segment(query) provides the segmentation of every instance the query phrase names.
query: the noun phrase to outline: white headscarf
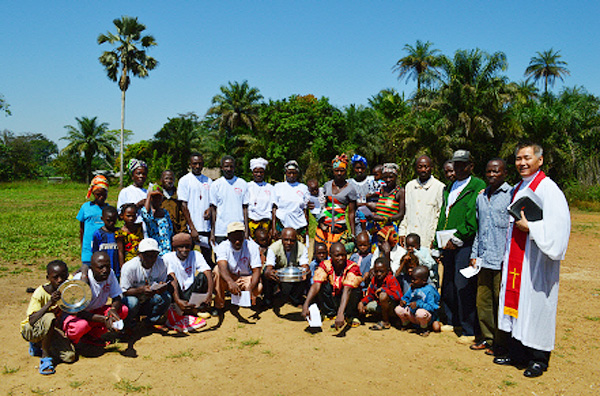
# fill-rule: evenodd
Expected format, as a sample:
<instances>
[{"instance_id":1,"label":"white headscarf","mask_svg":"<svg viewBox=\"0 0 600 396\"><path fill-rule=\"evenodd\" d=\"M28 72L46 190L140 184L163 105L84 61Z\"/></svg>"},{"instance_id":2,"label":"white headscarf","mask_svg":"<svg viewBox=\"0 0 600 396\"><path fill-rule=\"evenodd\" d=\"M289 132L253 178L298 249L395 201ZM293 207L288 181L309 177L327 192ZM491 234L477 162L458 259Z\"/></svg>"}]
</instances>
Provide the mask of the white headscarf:
<instances>
[{"instance_id":1,"label":"white headscarf","mask_svg":"<svg viewBox=\"0 0 600 396\"><path fill-rule=\"evenodd\" d=\"M252 171L257 168L259 168L266 169L268 162L267 160L261 157L257 158L255 158L250 160L250 168Z\"/></svg>"},{"instance_id":2,"label":"white headscarf","mask_svg":"<svg viewBox=\"0 0 600 396\"><path fill-rule=\"evenodd\" d=\"M385 163L383 166L383 173L390 172L397 175L398 174L399 166L395 163Z\"/></svg>"}]
</instances>

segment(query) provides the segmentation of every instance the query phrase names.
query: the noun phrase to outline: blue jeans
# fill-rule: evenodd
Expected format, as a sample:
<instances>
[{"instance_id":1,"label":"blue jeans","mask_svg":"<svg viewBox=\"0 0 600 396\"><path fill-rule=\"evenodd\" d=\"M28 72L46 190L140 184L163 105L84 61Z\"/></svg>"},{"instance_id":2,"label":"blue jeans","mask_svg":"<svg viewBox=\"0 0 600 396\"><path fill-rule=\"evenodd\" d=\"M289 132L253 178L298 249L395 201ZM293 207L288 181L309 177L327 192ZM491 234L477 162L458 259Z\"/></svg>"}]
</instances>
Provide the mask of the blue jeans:
<instances>
[{"instance_id":1,"label":"blue jeans","mask_svg":"<svg viewBox=\"0 0 600 396\"><path fill-rule=\"evenodd\" d=\"M158 322L159 320L169 307L171 303L171 295L166 291L163 293L154 295L149 299L141 303L137 296L124 296L123 303L128 307L129 311L128 315L125 321L126 326L129 328L133 321L141 315L145 315L147 321L153 324Z\"/></svg>"}]
</instances>

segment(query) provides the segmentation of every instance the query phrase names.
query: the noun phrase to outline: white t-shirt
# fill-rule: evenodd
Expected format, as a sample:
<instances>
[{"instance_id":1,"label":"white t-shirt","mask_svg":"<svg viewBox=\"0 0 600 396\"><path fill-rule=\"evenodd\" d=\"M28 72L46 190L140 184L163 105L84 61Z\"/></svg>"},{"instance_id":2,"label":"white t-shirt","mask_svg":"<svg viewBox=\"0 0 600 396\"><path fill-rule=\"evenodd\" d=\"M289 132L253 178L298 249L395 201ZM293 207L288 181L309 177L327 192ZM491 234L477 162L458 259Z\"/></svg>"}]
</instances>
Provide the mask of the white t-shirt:
<instances>
[{"instance_id":1,"label":"white t-shirt","mask_svg":"<svg viewBox=\"0 0 600 396\"><path fill-rule=\"evenodd\" d=\"M106 305L108 298L114 298L120 296L122 292L115 274L111 268L108 280L101 282L97 282L94 278L92 269L88 269L88 273L89 283L92 294L92 299L85 311L92 311ZM79 272L73 276L73 279L80 280L82 274Z\"/></svg>"},{"instance_id":2,"label":"white t-shirt","mask_svg":"<svg viewBox=\"0 0 600 396\"><path fill-rule=\"evenodd\" d=\"M452 184L451 189L448 196L448 200L446 208L446 216L448 216L451 206L455 203L457 199L460 194L471 180L471 175L469 177L463 180L457 180Z\"/></svg>"},{"instance_id":3,"label":"white t-shirt","mask_svg":"<svg viewBox=\"0 0 600 396\"><path fill-rule=\"evenodd\" d=\"M400 267L402 257L408 252L402 247L396 244L390 251L390 268L395 276L397 271ZM372 256L371 263L371 269L374 268L375 261L382 255L377 247L374 252Z\"/></svg>"},{"instance_id":4,"label":"white t-shirt","mask_svg":"<svg viewBox=\"0 0 600 396\"><path fill-rule=\"evenodd\" d=\"M252 181L248 183L248 195L249 199L248 214L249 219L256 221L259 221L263 219L271 219L272 215L272 210L273 186L269 183L263 182L260 184Z\"/></svg>"},{"instance_id":5,"label":"white t-shirt","mask_svg":"<svg viewBox=\"0 0 600 396\"><path fill-rule=\"evenodd\" d=\"M276 216L281 222L284 227L290 227L296 230L306 226L307 223L304 211L309 201L310 194L306 185L298 182L291 184L287 182L279 182L274 187L274 191L273 204L277 206Z\"/></svg>"},{"instance_id":6,"label":"white t-shirt","mask_svg":"<svg viewBox=\"0 0 600 396\"><path fill-rule=\"evenodd\" d=\"M166 254L162 257L164 262L167 266L167 274L174 274L181 289L186 290L193 284L196 273L201 272L210 271L211 269L200 252L193 250L185 261L181 261L177 256L175 251Z\"/></svg>"},{"instance_id":7,"label":"white t-shirt","mask_svg":"<svg viewBox=\"0 0 600 396\"><path fill-rule=\"evenodd\" d=\"M262 264L260 256L260 249L258 244L251 240L245 240L241 249L237 251L233 249L229 240L226 240L219 244L216 250L216 261L227 261L230 273L239 276L248 276L252 274L252 268L262 268Z\"/></svg>"},{"instance_id":8,"label":"white t-shirt","mask_svg":"<svg viewBox=\"0 0 600 396\"><path fill-rule=\"evenodd\" d=\"M222 237L227 236L227 225L233 222L240 222L244 223L243 209L243 205L248 205L248 189L246 181L236 176L231 179L227 179L222 177L213 182L210 189L210 204L215 206L217 210L217 214L214 235Z\"/></svg>"},{"instance_id":9,"label":"white t-shirt","mask_svg":"<svg viewBox=\"0 0 600 396\"><path fill-rule=\"evenodd\" d=\"M125 292L130 289L161 282L166 282L167 278L167 268L161 257L159 256L153 266L149 270L143 267L140 257L136 255L136 257L126 262L121 269L121 274L120 285L123 292Z\"/></svg>"},{"instance_id":10,"label":"white t-shirt","mask_svg":"<svg viewBox=\"0 0 600 396\"><path fill-rule=\"evenodd\" d=\"M212 179L204 175L197 176L190 172L181 178L178 184L177 195L178 199L187 203L191 219L195 227L198 232L206 232L210 231L210 220L204 220L204 213L210 206L210 191Z\"/></svg>"},{"instance_id":11,"label":"white t-shirt","mask_svg":"<svg viewBox=\"0 0 600 396\"><path fill-rule=\"evenodd\" d=\"M147 195L147 190L143 188L139 188L132 184L124 188L119 192L117 204L117 208L120 214L121 206L127 203L132 203L136 204L140 201L146 199ZM139 214L136 222L140 223L142 220Z\"/></svg>"}]
</instances>

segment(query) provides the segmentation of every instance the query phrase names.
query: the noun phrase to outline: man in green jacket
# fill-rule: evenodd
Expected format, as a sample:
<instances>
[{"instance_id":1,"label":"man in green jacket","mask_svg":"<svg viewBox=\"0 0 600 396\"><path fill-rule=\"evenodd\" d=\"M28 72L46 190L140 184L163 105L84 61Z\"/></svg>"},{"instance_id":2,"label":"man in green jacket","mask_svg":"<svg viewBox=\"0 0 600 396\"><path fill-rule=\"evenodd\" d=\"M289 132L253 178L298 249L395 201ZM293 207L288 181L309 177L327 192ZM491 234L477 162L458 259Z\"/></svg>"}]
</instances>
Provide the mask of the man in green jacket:
<instances>
[{"instance_id":1,"label":"man in green jacket","mask_svg":"<svg viewBox=\"0 0 600 396\"><path fill-rule=\"evenodd\" d=\"M445 188L443 202L437 228L438 231L447 230L454 230L453 236L442 246L437 246L441 250L443 269L443 281L441 289L441 296L447 324L454 327L461 327L465 342L470 342L479 331L478 327L476 309L476 296L477 286L476 277L466 278L458 271L470 265L470 254L473 241L477 230L476 203L477 196L486 186L484 181L471 175L473 166L469 150L456 150L452 158L456 179Z\"/></svg>"}]
</instances>

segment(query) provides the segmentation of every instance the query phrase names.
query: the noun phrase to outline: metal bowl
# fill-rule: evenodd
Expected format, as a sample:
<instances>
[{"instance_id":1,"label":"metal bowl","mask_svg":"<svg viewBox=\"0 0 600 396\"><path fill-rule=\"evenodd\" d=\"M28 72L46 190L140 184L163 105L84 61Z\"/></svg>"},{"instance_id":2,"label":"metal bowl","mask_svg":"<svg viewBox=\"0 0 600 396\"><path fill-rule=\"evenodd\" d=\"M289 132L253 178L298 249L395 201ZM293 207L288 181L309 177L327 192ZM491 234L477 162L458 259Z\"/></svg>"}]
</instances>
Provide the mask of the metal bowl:
<instances>
[{"instance_id":1,"label":"metal bowl","mask_svg":"<svg viewBox=\"0 0 600 396\"><path fill-rule=\"evenodd\" d=\"M277 275L280 281L286 283L292 283L301 282L308 271L300 267L290 266L277 270Z\"/></svg>"},{"instance_id":2,"label":"metal bowl","mask_svg":"<svg viewBox=\"0 0 600 396\"><path fill-rule=\"evenodd\" d=\"M92 293L88 284L80 280L68 280L61 285L58 289L61 293L61 298L58 302L58 305L64 313L76 313L82 311L90 304L92 297Z\"/></svg>"}]
</instances>

